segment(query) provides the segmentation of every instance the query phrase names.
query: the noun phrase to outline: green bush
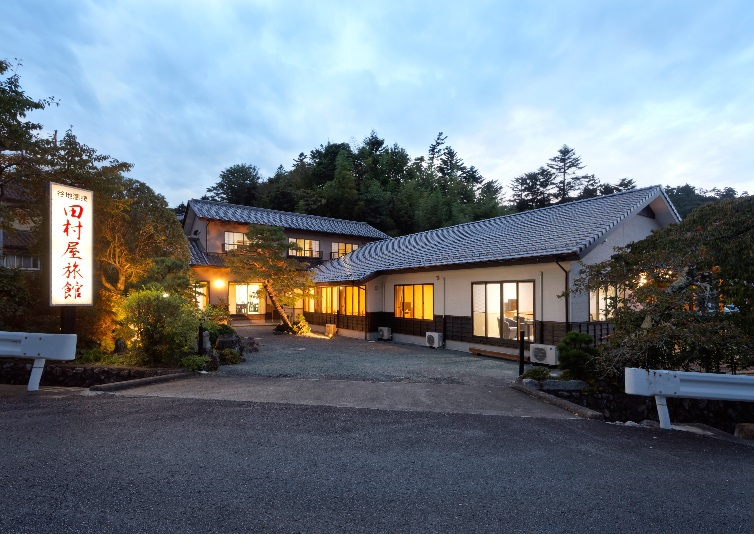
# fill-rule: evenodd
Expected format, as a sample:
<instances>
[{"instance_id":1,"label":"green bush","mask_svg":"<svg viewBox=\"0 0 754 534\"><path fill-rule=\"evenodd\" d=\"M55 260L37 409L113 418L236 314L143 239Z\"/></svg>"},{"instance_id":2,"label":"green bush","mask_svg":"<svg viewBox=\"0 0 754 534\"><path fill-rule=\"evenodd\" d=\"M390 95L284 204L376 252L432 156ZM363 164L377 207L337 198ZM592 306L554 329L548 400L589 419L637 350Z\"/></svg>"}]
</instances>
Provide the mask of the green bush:
<instances>
[{"instance_id":1,"label":"green bush","mask_svg":"<svg viewBox=\"0 0 754 534\"><path fill-rule=\"evenodd\" d=\"M196 372L204 370L207 364L211 359L207 356L189 355L180 360L179 365L183 368L190 372Z\"/></svg>"},{"instance_id":2,"label":"green bush","mask_svg":"<svg viewBox=\"0 0 754 534\"><path fill-rule=\"evenodd\" d=\"M206 320L203 326L205 331L209 332L210 336L210 342L213 347L217 341L217 340L220 335L230 334L234 334L236 333L235 329L230 326L226 324L207 321Z\"/></svg>"},{"instance_id":3,"label":"green bush","mask_svg":"<svg viewBox=\"0 0 754 534\"><path fill-rule=\"evenodd\" d=\"M597 350L594 345L594 340L590 335L576 332L569 332L557 347L559 354L558 358L559 362L559 368L563 373L560 378L567 379L575 379L579 380L590 381L595 378Z\"/></svg>"},{"instance_id":4,"label":"green bush","mask_svg":"<svg viewBox=\"0 0 754 534\"><path fill-rule=\"evenodd\" d=\"M241 363L241 357L238 351L234 349L227 348L222 350L218 352L219 356L219 363L222 365L233 365Z\"/></svg>"},{"instance_id":5,"label":"green bush","mask_svg":"<svg viewBox=\"0 0 754 534\"><path fill-rule=\"evenodd\" d=\"M197 334L199 322L192 302L180 295L167 294L158 289L143 289L129 294L123 305L123 322L131 331L133 336L132 347L136 352L141 353L148 365L177 365L182 356L192 353Z\"/></svg>"},{"instance_id":6,"label":"green bush","mask_svg":"<svg viewBox=\"0 0 754 534\"><path fill-rule=\"evenodd\" d=\"M521 378L527 379L531 379L539 381L547 380L551 378L550 371L547 367L533 367L521 375Z\"/></svg>"}]
</instances>

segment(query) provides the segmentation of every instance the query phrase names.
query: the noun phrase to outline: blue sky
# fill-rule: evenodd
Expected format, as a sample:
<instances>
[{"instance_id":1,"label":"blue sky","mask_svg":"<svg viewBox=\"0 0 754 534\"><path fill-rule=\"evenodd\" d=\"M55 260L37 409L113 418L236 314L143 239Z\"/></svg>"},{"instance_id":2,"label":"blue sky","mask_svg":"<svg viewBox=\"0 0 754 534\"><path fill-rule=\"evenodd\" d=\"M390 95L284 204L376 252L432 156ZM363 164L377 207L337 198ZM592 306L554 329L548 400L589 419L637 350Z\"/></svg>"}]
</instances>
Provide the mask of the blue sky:
<instances>
[{"instance_id":1,"label":"blue sky","mask_svg":"<svg viewBox=\"0 0 754 534\"><path fill-rule=\"evenodd\" d=\"M468 165L475 165L485 177L507 185L512 178L543 165L564 143L576 149L589 172L610 183L629 176L641 186L690 184L705 188L729 186L754 192L754 1L584 1L352 2L111 0L107 1L5 0L0 25L0 58L21 60L22 87L34 98L55 96L61 104L34 116L50 131L72 127L81 142L135 166L130 175L149 184L173 205L204 194L224 168L236 163L252 163L267 177L281 164L288 169L296 156L329 141L358 143L373 130L390 144L397 143L413 156L423 155L440 130Z\"/></svg>"}]
</instances>

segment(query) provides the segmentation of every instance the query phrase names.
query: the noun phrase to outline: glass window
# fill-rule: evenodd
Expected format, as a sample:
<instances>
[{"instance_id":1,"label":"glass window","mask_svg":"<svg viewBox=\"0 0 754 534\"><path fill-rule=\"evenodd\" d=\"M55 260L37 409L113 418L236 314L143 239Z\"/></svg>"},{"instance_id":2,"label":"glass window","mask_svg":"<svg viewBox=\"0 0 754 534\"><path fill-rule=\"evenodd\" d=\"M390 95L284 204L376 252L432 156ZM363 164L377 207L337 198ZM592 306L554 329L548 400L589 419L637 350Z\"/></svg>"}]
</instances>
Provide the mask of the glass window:
<instances>
[{"instance_id":1,"label":"glass window","mask_svg":"<svg viewBox=\"0 0 754 534\"><path fill-rule=\"evenodd\" d=\"M248 240L244 232L234 232L226 231L224 234L225 238L223 247L225 251L236 249L239 245L244 245L248 244Z\"/></svg>"},{"instance_id":2,"label":"glass window","mask_svg":"<svg viewBox=\"0 0 754 534\"><path fill-rule=\"evenodd\" d=\"M329 314L338 312L339 302L339 287L322 287L317 288L319 299L315 301L315 310L321 313L327 313Z\"/></svg>"},{"instance_id":3,"label":"glass window","mask_svg":"<svg viewBox=\"0 0 754 534\"><path fill-rule=\"evenodd\" d=\"M321 254L319 246L320 242L316 240L289 238L289 244L295 244L298 248L297 250L289 249L288 256L302 257L321 258Z\"/></svg>"},{"instance_id":4,"label":"glass window","mask_svg":"<svg viewBox=\"0 0 754 534\"><path fill-rule=\"evenodd\" d=\"M337 242L333 242L331 252L331 260L345 255L359 248L357 244Z\"/></svg>"},{"instance_id":5,"label":"glass window","mask_svg":"<svg viewBox=\"0 0 754 534\"><path fill-rule=\"evenodd\" d=\"M590 291L589 308L590 311L589 316L591 321L607 321L612 315L612 309L615 307L617 298L617 289L613 287L609 286L594 291Z\"/></svg>"},{"instance_id":6,"label":"glass window","mask_svg":"<svg viewBox=\"0 0 754 534\"><path fill-rule=\"evenodd\" d=\"M473 305L472 309L473 331L473 336L486 336L485 319L486 301L485 284L474 283L476 284L472 284L472 297Z\"/></svg>"},{"instance_id":7,"label":"glass window","mask_svg":"<svg viewBox=\"0 0 754 534\"><path fill-rule=\"evenodd\" d=\"M205 282L198 282L194 284L194 293L195 301L197 306L200 310L204 310L208 303L208 282L204 281Z\"/></svg>"},{"instance_id":8,"label":"glass window","mask_svg":"<svg viewBox=\"0 0 754 534\"><path fill-rule=\"evenodd\" d=\"M304 297L303 302L303 306L304 312L315 312L315 306L314 289L310 289L306 296Z\"/></svg>"},{"instance_id":9,"label":"glass window","mask_svg":"<svg viewBox=\"0 0 754 534\"><path fill-rule=\"evenodd\" d=\"M419 285L395 285L395 316L398 317L428 320L434 319L433 302L433 298L434 284L421 284Z\"/></svg>"},{"instance_id":10,"label":"glass window","mask_svg":"<svg viewBox=\"0 0 754 534\"><path fill-rule=\"evenodd\" d=\"M534 282L492 282L488 283L472 283L472 312L473 336L508 339L517 340L520 332L524 332L526 340L532 340L534 333Z\"/></svg>"},{"instance_id":11,"label":"glass window","mask_svg":"<svg viewBox=\"0 0 754 534\"><path fill-rule=\"evenodd\" d=\"M5 256L0 256L0 265L1 265L7 268L15 268L25 270L40 270L40 262L38 258L32 256L10 255Z\"/></svg>"},{"instance_id":12,"label":"glass window","mask_svg":"<svg viewBox=\"0 0 754 534\"><path fill-rule=\"evenodd\" d=\"M260 292L261 288L259 284L245 284L229 283L229 311L233 314L256 314L263 313L260 309Z\"/></svg>"},{"instance_id":13,"label":"glass window","mask_svg":"<svg viewBox=\"0 0 754 534\"><path fill-rule=\"evenodd\" d=\"M345 315L360 316L365 316L365 286L346 286L341 288L340 294L341 298L340 305L340 313Z\"/></svg>"}]
</instances>

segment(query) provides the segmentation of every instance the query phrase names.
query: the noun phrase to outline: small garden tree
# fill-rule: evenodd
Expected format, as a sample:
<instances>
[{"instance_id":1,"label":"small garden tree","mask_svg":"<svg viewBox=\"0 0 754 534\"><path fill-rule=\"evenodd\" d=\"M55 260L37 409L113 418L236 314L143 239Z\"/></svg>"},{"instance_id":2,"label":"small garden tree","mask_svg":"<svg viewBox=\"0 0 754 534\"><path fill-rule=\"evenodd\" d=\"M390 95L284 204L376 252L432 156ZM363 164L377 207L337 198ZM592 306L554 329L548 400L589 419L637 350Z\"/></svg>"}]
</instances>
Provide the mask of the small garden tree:
<instances>
[{"instance_id":1,"label":"small garden tree","mask_svg":"<svg viewBox=\"0 0 754 534\"><path fill-rule=\"evenodd\" d=\"M292 330L293 324L285 309L293 307L297 301L313 287L312 274L306 270L307 265L286 257L288 250L298 248L290 243L280 227L251 224L247 233L248 244L239 246L227 254L226 264L232 273L242 281L261 283L264 292L270 299L286 325Z\"/></svg>"},{"instance_id":2,"label":"small garden tree","mask_svg":"<svg viewBox=\"0 0 754 534\"><path fill-rule=\"evenodd\" d=\"M618 294L609 304L615 331L609 340L606 353L613 368L631 366L666 369L699 369L709 372L719 372L724 364L733 372L752 363L752 348L754 344L754 197L742 197L707 205L694 211L682 222L657 231L644 240L630 245L605 262L585 267L582 278L576 282L577 291L609 287L618 288Z\"/></svg>"}]
</instances>

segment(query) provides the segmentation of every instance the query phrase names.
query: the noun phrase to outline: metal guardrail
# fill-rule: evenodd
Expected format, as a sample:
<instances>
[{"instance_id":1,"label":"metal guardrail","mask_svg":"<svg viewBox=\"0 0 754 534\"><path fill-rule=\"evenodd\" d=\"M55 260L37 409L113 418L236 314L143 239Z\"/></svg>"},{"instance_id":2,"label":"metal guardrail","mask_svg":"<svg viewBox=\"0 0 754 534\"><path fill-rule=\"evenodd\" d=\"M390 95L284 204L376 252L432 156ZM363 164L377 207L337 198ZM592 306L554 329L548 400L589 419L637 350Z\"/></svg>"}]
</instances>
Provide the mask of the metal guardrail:
<instances>
[{"instance_id":1,"label":"metal guardrail","mask_svg":"<svg viewBox=\"0 0 754 534\"><path fill-rule=\"evenodd\" d=\"M754 402L754 376L731 375L723 374L625 368L625 391L629 394L655 397L661 429L670 429L671 427L666 398L671 397L708 399L713 400L747 401Z\"/></svg>"},{"instance_id":2,"label":"metal guardrail","mask_svg":"<svg viewBox=\"0 0 754 534\"><path fill-rule=\"evenodd\" d=\"M77 336L73 334L50 334L0 331L0 357L15 358L28 358L35 359L27 388L28 391L37 391L46 359L68 361L75 359Z\"/></svg>"}]
</instances>

